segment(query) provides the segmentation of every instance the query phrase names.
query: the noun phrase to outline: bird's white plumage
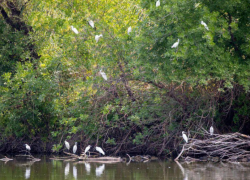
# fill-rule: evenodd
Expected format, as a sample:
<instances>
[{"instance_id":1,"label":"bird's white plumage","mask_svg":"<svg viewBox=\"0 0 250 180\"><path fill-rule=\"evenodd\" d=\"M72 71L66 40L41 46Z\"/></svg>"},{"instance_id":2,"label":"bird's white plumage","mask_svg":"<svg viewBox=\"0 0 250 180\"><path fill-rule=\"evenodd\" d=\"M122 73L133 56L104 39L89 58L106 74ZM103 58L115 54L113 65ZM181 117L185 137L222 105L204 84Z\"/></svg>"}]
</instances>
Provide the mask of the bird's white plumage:
<instances>
[{"instance_id":1,"label":"bird's white plumage","mask_svg":"<svg viewBox=\"0 0 250 180\"><path fill-rule=\"evenodd\" d=\"M97 149L95 150L104 155L105 155L105 152L101 149L103 148L98 147L94 148Z\"/></svg>"},{"instance_id":2,"label":"bird's white plumage","mask_svg":"<svg viewBox=\"0 0 250 180\"><path fill-rule=\"evenodd\" d=\"M72 26L71 25L71 30L76 34L78 34L79 33L77 29Z\"/></svg>"},{"instance_id":3,"label":"bird's white plumage","mask_svg":"<svg viewBox=\"0 0 250 180\"><path fill-rule=\"evenodd\" d=\"M99 40L101 36L102 37L104 36L102 34L98 35L95 35L96 44Z\"/></svg>"},{"instance_id":4,"label":"bird's white plumage","mask_svg":"<svg viewBox=\"0 0 250 180\"><path fill-rule=\"evenodd\" d=\"M157 0L156 5L156 7L160 6L160 0Z\"/></svg>"},{"instance_id":5,"label":"bird's white plumage","mask_svg":"<svg viewBox=\"0 0 250 180\"><path fill-rule=\"evenodd\" d=\"M131 25L128 29L128 33L129 35L132 31L132 29Z\"/></svg>"},{"instance_id":6,"label":"bird's white plumage","mask_svg":"<svg viewBox=\"0 0 250 180\"><path fill-rule=\"evenodd\" d=\"M171 47L171 48L175 48L178 47L179 43L179 38L178 41L174 43Z\"/></svg>"},{"instance_id":7,"label":"bird's white plumage","mask_svg":"<svg viewBox=\"0 0 250 180\"><path fill-rule=\"evenodd\" d=\"M99 177L102 175L105 168L105 164L102 164L102 165L96 168L96 176Z\"/></svg>"},{"instance_id":8,"label":"bird's white plumage","mask_svg":"<svg viewBox=\"0 0 250 180\"><path fill-rule=\"evenodd\" d=\"M65 145L68 150L70 149L70 147L69 143L65 140Z\"/></svg>"},{"instance_id":9,"label":"bird's white plumage","mask_svg":"<svg viewBox=\"0 0 250 180\"><path fill-rule=\"evenodd\" d=\"M186 143L188 143L188 138L185 133L186 132L182 131L182 136Z\"/></svg>"},{"instance_id":10,"label":"bird's white plumage","mask_svg":"<svg viewBox=\"0 0 250 180\"><path fill-rule=\"evenodd\" d=\"M212 125L210 128L210 135L213 135L214 133L214 129Z\"/></svg>"},{"instance_id":11,"label":"bird's white plumage","mask_svg":"<svg viewBox=\"0 0 250 180\"><path fill-rule=\"evenodd\" d=\"M92 145L89 145L85 148L84 153L85 154L90 150L91 146Z\"/></svg>"},{"instance_id":12,"label":"bird's white plumage","mask_svg":"<svg viewBox=\"0 0 250 180\"><path fill-rule=\"evenodd\" d=\"M26 150L30 151L31 149L29 145L27 144L25 144Z\"/></svg>"},{"instance_id":13,"label":"bird's white plumage","mask_svg":"<svg viewBox=\"0 0 250 180\"><path fill-rule=\"evenodd\" d=\"M73 148L73 153L75 154L77 150L77 142L75 142L75 144Z\"/></svg>"},{"instance_id":14,"label":"bird's white plumage","mask_svg":"<svg viewBox=\"0 0 250 180\"><path fill-rule=\"evenodd\" d=\"M101 70L100 69L100 73L104 80L107 80L107 76L106 73Z\"/></svg>"},{"instance_id":15,"label":"bird's white plumage","mask_svg":"<svg viewBox=\"0 0 250 180\"><path fill-rule=\"evenodd\" d=\"M89 24L93 29L94 27L94 23L91 19L89 22Z\"/></svg>"},{"instance_id":16,"label":"bird's white plumage","mask_svg":"<svg viewBox=\"0 0 250 180\"><path fill-rule=\"evenodd\" d=\"M201 21L201 23L208 31L209 29L207 25L204 21Z\"/></svg>"}]
</instances>

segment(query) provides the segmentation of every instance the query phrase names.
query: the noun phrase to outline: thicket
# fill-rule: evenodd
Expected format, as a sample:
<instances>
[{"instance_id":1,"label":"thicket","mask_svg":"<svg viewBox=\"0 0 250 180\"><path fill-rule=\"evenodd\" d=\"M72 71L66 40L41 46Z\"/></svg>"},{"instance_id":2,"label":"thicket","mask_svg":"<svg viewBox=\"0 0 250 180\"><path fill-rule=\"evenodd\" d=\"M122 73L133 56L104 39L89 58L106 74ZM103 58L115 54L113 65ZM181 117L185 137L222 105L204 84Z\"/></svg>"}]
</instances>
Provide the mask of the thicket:
<instances>
[{"instance_id":1,"label":"thicket","mask_svg":"<svg viewBox=\"0 0 250 180\"><path fill-rule=\"evenodd\" d=\"M63 140L67 139L71 142L78 141L83 149L88 144L97 144L103 147L109 154L128 153L140 153L160 155L167 155L177 148L182 141L181 130L189 131L192 137L202 128L207 128L213 125L218 133L236 132L249 133L250 101L249 91L250 83L250 65L249 61L250 49L250 3L246 0L234 1L182 0L184 1L173 0L161 1L160 7L155 7L155 1L106 0L92 1L86 1L74 0L69 2L61 0L55 2L49 0L37 1L2 0L0 4L0 75L0 127L1 131L0 135L1 151L9 151L19 149L24 141L36 145L37 151L59 151L63 145ZM100 74L101 69L107 74L108 81L104 80ZM71 29L72 24L80 33L76 35ZM103 34L99 41L95 42L95 35ZM95 29L88 24L89 20L93 20L95 24ZM175 48L170 48L179 39L179 46ZM208 25L209 31L201 24L202 20ZM127 29L132 26L132 32L128 34Z\"/></svg>"}]
</instances>

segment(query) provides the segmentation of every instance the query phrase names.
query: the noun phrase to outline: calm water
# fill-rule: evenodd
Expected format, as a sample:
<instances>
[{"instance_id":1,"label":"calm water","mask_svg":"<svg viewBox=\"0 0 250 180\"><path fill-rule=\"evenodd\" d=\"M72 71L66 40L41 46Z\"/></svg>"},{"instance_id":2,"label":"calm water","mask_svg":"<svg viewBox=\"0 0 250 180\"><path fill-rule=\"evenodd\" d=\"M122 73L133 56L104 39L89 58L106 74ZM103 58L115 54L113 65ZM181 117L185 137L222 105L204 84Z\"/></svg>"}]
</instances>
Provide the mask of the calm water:
<instances>
[{"instance_id":1,"label":"calm water","mask_svg":"<svg viewBox=\"0 0 250 180\"><path fill-rule=\"evenodd\" d=\"M73 162L50 160L47 156L42 156L40 162L33 162L23 159L23 157L14 157L14 161L4 162L0 161L0 180L22 180L26 179L33 180L74 180L78 179L89 180L95 179L106 180L237 180L245 180L250 179L250 164L234 163L236 164L228 163L194 163L188 164L184 163L178 164L174 162L162 161L155 161L144 163L131 163L127 165L126 163L106 164L95 163Z\"/></svg>"}]
</instances>

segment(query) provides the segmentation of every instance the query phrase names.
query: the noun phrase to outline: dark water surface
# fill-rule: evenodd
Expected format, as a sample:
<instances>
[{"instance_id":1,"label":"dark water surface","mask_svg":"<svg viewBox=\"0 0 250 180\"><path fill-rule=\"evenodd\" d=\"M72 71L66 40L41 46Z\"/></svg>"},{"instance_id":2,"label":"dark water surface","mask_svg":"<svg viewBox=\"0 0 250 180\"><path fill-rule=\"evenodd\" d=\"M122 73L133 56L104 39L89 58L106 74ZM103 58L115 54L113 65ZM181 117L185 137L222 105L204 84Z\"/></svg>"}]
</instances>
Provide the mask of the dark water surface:
<instances>
[{"instance_id":1,"label":"dark water surface","mask_svg":"<svg viewBox=\"0 0 250 180\"><path fill-rule=\"evenodd\" d=\"M189 163L191 164L165 161L153 161L145 163L135 163L131 162L130 164L122 163L110 164L77 162L59 161L51 160L46 156L41 156L41 161L35 162L29 161L22 157L13 157L14 160L6 162L0 161L0 180L22 180L26 179L33 180L74 180L78 179L87 180L97 179L110 180L246 180L250 179L250 163Z\"/></svg>"}]
</instances>

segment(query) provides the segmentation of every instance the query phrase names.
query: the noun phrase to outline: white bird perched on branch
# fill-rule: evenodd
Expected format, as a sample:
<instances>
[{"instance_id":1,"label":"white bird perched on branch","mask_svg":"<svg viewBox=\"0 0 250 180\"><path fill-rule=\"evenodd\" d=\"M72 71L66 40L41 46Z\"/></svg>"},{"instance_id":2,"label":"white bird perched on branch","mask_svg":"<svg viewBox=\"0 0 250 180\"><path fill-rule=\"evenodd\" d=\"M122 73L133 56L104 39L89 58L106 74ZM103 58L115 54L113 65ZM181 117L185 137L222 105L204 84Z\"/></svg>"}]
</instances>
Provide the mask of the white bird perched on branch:
<instances>
[{"instance_id":1,"label":"white bird perched on branch","mask_svg":"<svg viewBox=\"0 0 250 180\"><path fill-rule=\"evenodd\" d=\"M94 27L94 22L91 20L89 20L89 24L93 29Z\"/></svg>"},{"instance_id":2,"label":"white bird perched on branch","mask_svg":"<svg viewBox=\"0 0 250 180\"><path fill-rule=\"evenodd\" d=\"M186 132L182 131L182 136L186 143L188 143L188 138L185 133Z\"/></svg>"},{"instance_id":3,"label":"white bird perched on branch","mask_svg":"<svg viewBox=\"0 0 250 180\"><path fill-rule=\"evenodd\" d=\"M179 38L178 41L174 43L171 47L171 48L175 48L178 47L179 43Z\"/></svg>"},{"instance_id":4,"label":"white bird perched on branch","mask_svg":"<svg viewBox=\"0 0 250 180\"><path fill-rule=\"evenodd\" d=\"M30 146L27 144L25 144L26 150L29 151L31 150Z\"/></svg>"},{"instance_id":5,"label":"white bird perched on branch","mask_svg":"<svg viewBox=\"0 0 250 180\"><path fill-rule=\"evenodd\" d=\"M73 148L73 153L75 154L77 150L77 142L75 142L75 144Z\"/></svg>"},{"instance_id":6,"label":"white bird perched on branch","mask_svg":"<svg viewBox=\"0 0 250 180\"><path fill-rule=\"evenodd\" d=\"M210 135L213 135L214 133L214 129L212 125L210 128Z\"/></svg>"},{"instance_id":7,"label":"white bird perched on branch","mask_svg":"<svg viewBox=\"0 0 250 180\"><path fill-rule=\"evenodd\" d=\"M76 34L78 34L79 33L77 29L72 26L71 25L71 30Z\"/></svg>"},{"instance_id":8,"label":"white bird perched on branch","mask_svg":"<svg viewBox=\"0 0 250 180\"><path fill-rule=\"evenodd\" d=\"M94 148L97 149L95 150L104 155L105 155L105 152L101 149L103 148L98 147Z\"/></svg>"},{"instance_id":9,"label":"white bird perched on branch","mask_svg":"<svg viewBox=\"0 0 250 180\"><path fill-rule=\"evenodd\" d=\"M103 78L103 79L107 80L107 76L106 73L101 70L100 69L100 73Z\"/></svg>"},{"instance_id":10,"label":"white bird perched on branch","mask_svg":"<svg viewBox=\"0 0 250 180\"><path fill-rule=\"evenodd\" d=\"M89 153L90 156L90 152L89 151L91 147L91 145L88 145L85 149L84 153L85 155L88 151Z\"/></svg>"},{"instance_id":11,"label":"white bird perched on branch","mask_svg":"<svg viewBox=\"0 0 250 180\"><path fill-rule=\"evenodd\" d=\"M96 44L99 40L101 36L102 37L104 36L102 34L98 35L95 35Z\"/></svg>"},{"instance_id":12,"label":"white bird perched on branch","mask_svg":"<svg viewBox=\"0 0 250 180\"><path fill-rule=\"evenodd\" d=\"M128 33L129 35L132 31L131 25L128 29Z\"/></svg>"},{"instance_id":13,"label":"white bird perched on branch","mask_svg":"<svg viewBox=\"0 0 250 180\"><path fill-rule=\"evenodd\" d=\"M160 0L157 0L156 5L156 7L160 6Z\"/></svg>"},{"instance_id":14,"label":"white bird perched on branch","mask_svg":"<svg viewBox=\"0 0 250 180\"><path fill-rule=\"evenodd\" d=\"M201 21L201 23L208 31L209 29L207 25L204 21Z\"/></svg>"},{"instance_id":15,"label":"white bird perched on branch","mask_svg":"<svg viewBox=\"0 0 250 180\"><path fill-rule=\"evenodd\" d=\"M70 149L70 147L69 143L65 140L65 145L68 150Z\"/></svg>"}]
</instances>

